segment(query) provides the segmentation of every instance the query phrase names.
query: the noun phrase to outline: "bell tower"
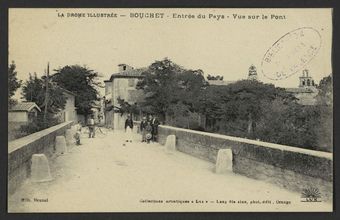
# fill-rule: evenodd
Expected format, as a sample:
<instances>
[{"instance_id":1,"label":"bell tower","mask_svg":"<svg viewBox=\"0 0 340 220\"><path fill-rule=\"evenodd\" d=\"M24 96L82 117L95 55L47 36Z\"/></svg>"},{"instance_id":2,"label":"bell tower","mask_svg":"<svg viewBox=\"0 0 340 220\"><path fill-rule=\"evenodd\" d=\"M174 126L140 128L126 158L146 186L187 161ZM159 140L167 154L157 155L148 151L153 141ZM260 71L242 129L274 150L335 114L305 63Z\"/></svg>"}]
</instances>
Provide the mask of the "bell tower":
<instances>
[{"instance_id":1,"label":"bell tower","mask_svg":"<svg viewBox=\"0 0 340 220\"><path fill-rule=\"evenodd\" d=\"M313 80L311 76L309 76L309 70L305 69L302 72L302 76L299 77L299 87L308 87L315 86L314 80Z\"/></svg>"}]
</instances>

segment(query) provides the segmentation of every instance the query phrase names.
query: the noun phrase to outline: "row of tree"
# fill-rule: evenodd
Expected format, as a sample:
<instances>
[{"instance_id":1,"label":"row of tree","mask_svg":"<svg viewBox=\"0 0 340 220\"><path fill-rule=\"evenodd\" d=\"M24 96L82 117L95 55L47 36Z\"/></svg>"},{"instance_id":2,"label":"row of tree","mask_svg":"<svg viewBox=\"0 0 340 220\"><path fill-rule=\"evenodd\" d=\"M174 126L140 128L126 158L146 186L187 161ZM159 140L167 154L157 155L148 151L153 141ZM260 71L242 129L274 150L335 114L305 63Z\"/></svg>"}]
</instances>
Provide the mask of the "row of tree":
<instances>
[{"instance_id":1,"label":"row of tree","mask_svg":"<svg viewBox=\"0 0 340 220\"><path fill-rule=\"evenodd\" d=\"M259 139L263 141L332 152L332 77L328 76L321 81L318 88L317 104L313 106L304 106L299 104L294 96L282 88L275 87L274 85L252 80L243 80L224 86L209 85L205 78L202 70L187 70L174 63L169 59L153 62L143 74L144 78L138 82L137 89L144 90L145 100L133 106L135 112L139 111L156 114L168 124L180 127L199 130L255 139ZM127 110L131 110L132 106L127 106Z\"/></svg>"},{"instance_id":2,"label":"row of tree","mask_svg":"<svg viewBox=\"0 0 340 220\"><path fill-rule=\"evenodd\" d=\"M84 67L77 65L67 66L54 70L54 74L50 76L44 75L42 77L38 77L36 73L32 74L29 74L29 78L24 82L17 79L16 65L13 61L9 66L8 71L8 91L9 89L8 103L9 109L18 102L13 97L18 88L22 87L22 98L27 101L36 103L42 110L38 115L38 119L34 122L22 127L23 132L32 133L54 125L58 123L57 114L65 108L66 100L64 93L65 89L75 94L75 104L78 114L82 114L86 117L92 113L92 107L100 97L97 88L102 86L100 82L98 82L98 73L84 66ZM45 116L47 120L42 120L46 109L46 114ZM49 97L46 104L46 97L47 93Z\"/></svg>"}]
</instances>

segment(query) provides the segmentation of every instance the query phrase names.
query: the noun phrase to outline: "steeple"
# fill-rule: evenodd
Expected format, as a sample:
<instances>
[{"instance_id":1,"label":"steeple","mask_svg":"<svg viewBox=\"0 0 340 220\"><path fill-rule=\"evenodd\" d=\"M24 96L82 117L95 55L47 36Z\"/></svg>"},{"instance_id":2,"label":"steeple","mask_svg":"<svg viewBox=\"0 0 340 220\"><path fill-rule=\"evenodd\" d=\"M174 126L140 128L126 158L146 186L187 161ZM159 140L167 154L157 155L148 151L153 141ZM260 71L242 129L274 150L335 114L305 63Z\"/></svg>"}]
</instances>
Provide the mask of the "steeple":
<instances>
[{"instance_id":1,"label":"steeple","mask_svg":"<svg viewBox=\"0 0 340 220\"><path fill-rule=\"evenodd\" d=\"M302 76L299 77L300 82L299 83L299 87L308 87L315 86L314 80L313 80L311 76L309 76L309 71L308 69L304 69L302 72Z\"/></svg>"},{"instance_id":2,"label":"steeple","mask_svg":"<svg viewBox=\"0 0 340 220\"><path fill-rule=\"evenodd\" d=\"M257 80L257 70L255 66L253 65L252 64L249 68L248 76L248 80Z\"/></svg>"}]
</instances>

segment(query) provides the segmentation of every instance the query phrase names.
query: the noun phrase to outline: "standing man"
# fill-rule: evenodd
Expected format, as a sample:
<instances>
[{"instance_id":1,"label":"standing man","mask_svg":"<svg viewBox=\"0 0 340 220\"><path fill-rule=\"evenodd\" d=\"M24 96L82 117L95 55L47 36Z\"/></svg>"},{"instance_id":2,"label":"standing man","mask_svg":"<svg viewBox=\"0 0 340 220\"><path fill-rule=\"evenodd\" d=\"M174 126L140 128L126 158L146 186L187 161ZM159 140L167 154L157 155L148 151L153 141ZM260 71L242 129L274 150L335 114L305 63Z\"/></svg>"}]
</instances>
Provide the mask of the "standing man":
<instances>
[{"instance_id":1,"label":"standing man","mask_svg":"<svg viewBox=\"0 0 340 220\"><path fill-rule=\"evenodd\" d=\"M94 116L92 115L89 120L88 122L89 132L89 138L94 138L95 136L95 127Z\"/></svg>"},{"instance_id":2,"label":"standing man","mask_svg":"<svg viewBox=\"0 0 340 220\"><path fill-rule=\"evenodd\" d=\"M140 129L142 136L142 142L146 142L147 141L146 136L146 130L147 122L146 117L143 117L140 125Z\"/></svg>"},{"instance_id":3,"label":"standing man","mask_svg":"<svg viewBox=\"0 0 340 220\"><path fill-rule=\"evenodd\" d=\"M153 115L151 113L148 117L147 121L151 123L152 123Z\"/></svg>"},{"instance_id":4,"label":"standing man","mask_svg":"<svg viewBox=\"0 0 340 220\"><path fill-rule=\"evenodd\" d=\"M152 128L152 141L157 142L158 136L158 127L160 123L159 122L156 116L154 117L153 117L151 122Z\"/></svg>"},{"instance_id":5,"label":"standing man","mask_svg":"<svg viewBox=\"0 0 340 220\"><path fill-rule=\"evenodd\" d=\"M131 115L128 115L126 120L125 123L125 128L126 138L126 142L132 142L132 133L133 125L133 121L131 117Z\"/></svg>"}]
</instances>

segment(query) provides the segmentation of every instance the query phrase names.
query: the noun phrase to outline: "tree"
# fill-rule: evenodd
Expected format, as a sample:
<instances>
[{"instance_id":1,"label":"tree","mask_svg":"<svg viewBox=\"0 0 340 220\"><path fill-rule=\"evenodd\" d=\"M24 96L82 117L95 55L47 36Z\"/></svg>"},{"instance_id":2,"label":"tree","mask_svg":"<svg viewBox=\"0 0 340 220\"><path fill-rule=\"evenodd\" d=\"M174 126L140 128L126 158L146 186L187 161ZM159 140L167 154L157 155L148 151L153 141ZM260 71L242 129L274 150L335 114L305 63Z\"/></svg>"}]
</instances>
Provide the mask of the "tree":
<instances>
[{"instance_id":1,"label":"tree","mask_svg":"<svg viewBox=\"0 0 340 220\"><path fill-rule=\"evenodd\" d=\"M77 109L77 114L83 114L86 119L88 115L92 113L92 106L96 103L94 102L99 100L99 94L97 88L102 86L100 82L98 82L98 73L88 68L77 65L70 66L66 66L53 71L57 72L51 76L52 81L56 83L63 88L68 90L76 94L75 100L75 104Z\"/></svg>"},{"instance_id":2,"label":"tree","mask_svg":"<svg viewBox=\"0 0 340 220\"><path fill-rule=\"evenodd\" d=\"M317 87L319 90L319 92L316 98L317 99L317 103L318 105L333 106L333 86L332 75L328 75L330 76L325 77L322 79L321 79L319 84Z\"/></svg>"},{"instance_id":3,"label":"tree","mask_svg":"<svg viewBox=\"0 0 340 220\"><path fill-rule=\"evenodd\" d=\"M192 111L196 110L198 103L198 95L206 85L202 70L187 70L174 63L166 57L164 60L153 62L143 74L144 77L137 84L137 89L142 89L146 97L144 103L141 103L142 107L151 109L152 113L159 114L164 120L171 106L180 103L184 104Z\"/></svg>"},{"instance_id":4,"label":"tree","mask_svg":"<svg viewBox=\"0 0 340 220\"><path fill-rule=\"evenodd\" d=\"M47 111L47 122L42 124L43 113L45 109L45 94L46 88L45 83L46 77L38 78L36 73L33 75L29 73L29 79L25 81L22 90L22 95L25 100L30 102L34 102L40 107L42 111L38 115L39 128L45 128L57 123L55 115L65 108L66 98L63 93L62 89L51 82L49 82L49 91L50 97L48 102Z\"/></svg>"},{"instance_id":5,"label":"tree","mask_svg":"<svg viewBox=\"0 0 340 220\"><path fill-rule=\"evenodd\" d=\"M209 74L208 73L207 79L210 80L221 80L222 81L224 77L219 75L213 76Z\"/></svg>"},{"instance_id":6,"label":"tree","mask_svg":"<svg viewBox=\"0 0 340 220\"><path fill-rule=\"evenodd\" d=\"M257 81L249 80L242 80L228 85L218 86L210 85L203 93L200 98L202 104L200 112L206 114L207 124L215 131L223 131L231 135L241 136L255 137L256 127L257 123L263 115L263 102L267 102L269 103L279 97L286 101L290 100L294 100L294 97L286 92L282 89L278 88L271 84L265 84Z\"/></svg>"},{"instance_id":7,"label":"tree","mask_svg":"<svg viewBox=\"0 0 340 220\"><path fill-rule=\"evenodd\" d=\"M318 145L321 150L329 151L332 152L333 150L333 85L332 76L331 74L328 76L323 78L320 82L318 88L319 92L316 97L318 110L319 110L319 124L313 128L317 137Z\"/></svg>"},{"instance_id":8,"label":"tree","mask_svg":"<svg viewBox=\"0 0 340 220\"><path fill-rule=\"evenodd\" d=\"M16 104L16 100L15 100L11 97L14 95L16 90L21 86L22 82L22 81L17 79L17 76L16 65L14 61L12 61L8 68L8 107L10 108L14 105Z\"/></svg>"},{"instance_id":9,"label":"tree","mask_svg":"<svg viewBox=\"0 0 340 220\"><path fill-rule=\"evenodd\" d=\"M131 114L129 115L134 114L138 114L140 109L140 107L136 104L138 103L131 104L127 102L123 99L122 100L119 96L117 99L119 106L118 108L117 106L115 107L120 109L119 110L122 116L124 113Z\"/></svg>"}]
</instances>

